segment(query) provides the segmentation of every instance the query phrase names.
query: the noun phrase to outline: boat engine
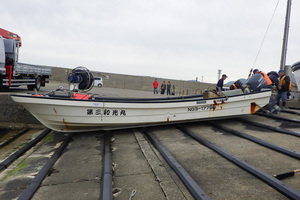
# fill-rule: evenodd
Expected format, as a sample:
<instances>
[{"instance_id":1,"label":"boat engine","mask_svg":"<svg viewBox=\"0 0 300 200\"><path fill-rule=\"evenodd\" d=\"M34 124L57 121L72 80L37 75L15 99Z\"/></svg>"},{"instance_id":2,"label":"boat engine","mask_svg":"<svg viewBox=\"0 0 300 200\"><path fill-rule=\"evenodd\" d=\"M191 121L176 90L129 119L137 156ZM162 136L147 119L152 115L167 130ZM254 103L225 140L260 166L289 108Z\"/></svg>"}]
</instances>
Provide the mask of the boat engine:
<instances>
[{"instance_id":1,"label":"boat engine","mask_svg":"<svg viewBox=\"0 0 300 200\"><path fill-rule=\"evenodd\" d=\"M251 91L259 91L263 88L266 88L267 86L267 82L264 78L263 75L259 74L255 74L253 75L247 80L246 84L250 90Z\"/></svg>"},{"instance_id":2,"label":"boat engine","mask_svg":"<svg viewBox=\"0 0 300 200\"><path fill-rule=\"evenodd\" d=\"M77 91L79 90L83 92L86 92L92 89L94 82L94 77L90 71L86 68L81 66L80 67L76 67L76 68L72 70L68 77L68 81L70 86L70 90L73 91Z\"/></svg>"}]
</instances>

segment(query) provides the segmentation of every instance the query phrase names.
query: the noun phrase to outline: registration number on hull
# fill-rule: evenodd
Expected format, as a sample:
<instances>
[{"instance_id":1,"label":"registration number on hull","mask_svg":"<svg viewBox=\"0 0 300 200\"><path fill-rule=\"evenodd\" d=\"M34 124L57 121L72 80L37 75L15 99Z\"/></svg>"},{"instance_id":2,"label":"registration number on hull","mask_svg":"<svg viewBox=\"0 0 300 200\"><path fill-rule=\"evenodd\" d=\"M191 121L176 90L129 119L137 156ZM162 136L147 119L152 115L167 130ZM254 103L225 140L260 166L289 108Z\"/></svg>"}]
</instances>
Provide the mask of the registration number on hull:
<instances>
[{"instance_id":1,"label":"registration number on hull","mask_svg":"<svg viewBox=\"0 0 300 200\"><path fill-rule=\"evenodd\" d=\"M190 107L188 108L188 112L193 112L202 111L206 111L213 110L214 109L214 105L208 105L204 106Z\"/></svg>"}]
</instances>

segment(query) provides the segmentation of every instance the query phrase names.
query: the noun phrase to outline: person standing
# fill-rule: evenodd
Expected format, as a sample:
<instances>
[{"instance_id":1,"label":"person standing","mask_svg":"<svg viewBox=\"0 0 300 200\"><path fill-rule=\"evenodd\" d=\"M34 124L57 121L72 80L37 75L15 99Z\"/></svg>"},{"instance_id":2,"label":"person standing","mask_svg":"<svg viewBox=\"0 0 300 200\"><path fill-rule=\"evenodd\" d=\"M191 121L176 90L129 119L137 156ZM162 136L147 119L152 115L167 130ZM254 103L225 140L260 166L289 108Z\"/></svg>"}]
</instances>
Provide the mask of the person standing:
<instances>
[{"instance_id":1,"label":"person standing","mask_svg":"<svg viewBox=\"0 0 300 200\"><path fill-rule=\"evenodd\" d=\"M291 80L289 76L287 75L285 75L284 70L279 70L278 74L279 76L279 81L278 88L277 86L278 92L276 98L276 103L278 107L280 104L280 98L282 101L282 108L284 108L286 104L287 94L291 89Z\"/></svg>"},{"instance_id":2,"label":"person standing","mask_svg":"<svg viewBox=\"0 0 300 200\"><path fill-rule=\"evenodd\" d=\"M175 85L173 85L172 88L172 95L175 95Z\"/></svg>"},{"instance_id":3,"label":"person standing","mask_svg":"<svg viewBox=\"0 0 300 200\"><path fill-rule=\"evenodd\" d=\"M223 74L222 77L218 82L216 88L217 91L219 91L219 88L222 92L223 88L224 81L227 77L227 75L226 74Z\"/></svg>"},{"instance_id":4,"label":"person standing","mask_svg":"<svg viewBox=\"0 0 300 200\"><path fill-rule=\"evenodd\" d=\"M262 71L257 70L259 69L254 69L253 72L253 74L261 74L264 78L266 81L268 86L271 86L272 84L272 82L268 75L264 72Z\"/></svg>"},{"instance_id":5,"label":"person standing","mask_svg":"<svg viewBox=\"0 0 300 200\"><path fill-rule=\"evenodd\" d=\"M267 74L272 82L272 86L277 88L277 87L279 83L278 77L279 77L278 73L274 71L272 71L268 73Z\"/></svg>"},{"instance_id":6,"label":"person standing","mask_svg":"<svg viewBox=\"0 0 300 200\"><path fill-rule=\"evenodd\" d=\"M158 94L158 89L157 91L158 85L159 84L156 78L154 82L153 81L154 94Z\"/></svg>"},{"instance_id":7,"label":"person standing","mask_svg":"<svg viewBox=\"0 0 300 200\"><path fill-rule=\"evenodd\" d=\"M167 95L171 95L170 88L171 90L171 85L170 81L168 81L167 86Z\"/></svg>"},{"instance_id":8,"label":"person standing","mask_svg":"<svg viewBox=\"0 0 300 200\"><path fill-rule=\"evenodd\" d=\"M164 95L166 87L165 81L163 81L163 83L161 85L161 94L163 94Z\"/></svg>"}]
</instances>

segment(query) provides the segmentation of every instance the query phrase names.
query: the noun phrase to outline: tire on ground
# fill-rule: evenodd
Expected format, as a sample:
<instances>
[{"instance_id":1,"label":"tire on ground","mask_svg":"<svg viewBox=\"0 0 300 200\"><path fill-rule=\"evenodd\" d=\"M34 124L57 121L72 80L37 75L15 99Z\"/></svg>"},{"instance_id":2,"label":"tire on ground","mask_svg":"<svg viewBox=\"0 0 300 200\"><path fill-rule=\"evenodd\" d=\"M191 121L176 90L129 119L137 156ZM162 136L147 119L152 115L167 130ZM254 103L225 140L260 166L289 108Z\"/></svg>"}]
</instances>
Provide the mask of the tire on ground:
<instances>
[{"instance_id":1,"label":"tire on ground","mask_svg":"<svg viewBox=\"0 0 300 200\"><path fill-rule=\"evenodd\" d=\"M33 85L27 85L28 90L33 90L35 87L37 91L39 91L42 83L42 80L40 76L38 76L35 80L35 84Z\"/></svg>"}]
</instances>

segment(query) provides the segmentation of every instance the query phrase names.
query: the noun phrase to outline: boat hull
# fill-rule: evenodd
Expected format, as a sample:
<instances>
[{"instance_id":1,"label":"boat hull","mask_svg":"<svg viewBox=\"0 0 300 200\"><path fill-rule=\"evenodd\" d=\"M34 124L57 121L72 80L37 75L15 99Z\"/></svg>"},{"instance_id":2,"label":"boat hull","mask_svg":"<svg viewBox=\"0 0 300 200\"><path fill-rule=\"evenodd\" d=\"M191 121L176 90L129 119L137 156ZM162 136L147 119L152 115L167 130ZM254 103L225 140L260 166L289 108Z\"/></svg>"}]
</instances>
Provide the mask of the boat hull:
<instances>
[{"instance_id":1,"label":"boat hull","mask_svg":"<svg viewBox=\"0 0 300 200\"><path fill-rule=\"evenodd\" d=\"M107 99L83 100L63 98L45 97L21 95L11 95L12 99L16 102L21 104L35 117L45 126L53 130L63 132L79 132L121 128L133 126L142 126L184 122L198 120L210 120L220 118L225 118L256 113L259 108L264 106L269 103L269 98L272 91L264 91L255 93L231 96L222 98L205 99L198 97L178 99L164 99L148 101L140 101L131 99L115 100Z\"/></svg>"}]
</instances>

